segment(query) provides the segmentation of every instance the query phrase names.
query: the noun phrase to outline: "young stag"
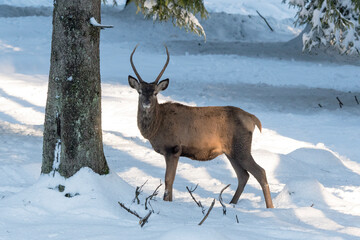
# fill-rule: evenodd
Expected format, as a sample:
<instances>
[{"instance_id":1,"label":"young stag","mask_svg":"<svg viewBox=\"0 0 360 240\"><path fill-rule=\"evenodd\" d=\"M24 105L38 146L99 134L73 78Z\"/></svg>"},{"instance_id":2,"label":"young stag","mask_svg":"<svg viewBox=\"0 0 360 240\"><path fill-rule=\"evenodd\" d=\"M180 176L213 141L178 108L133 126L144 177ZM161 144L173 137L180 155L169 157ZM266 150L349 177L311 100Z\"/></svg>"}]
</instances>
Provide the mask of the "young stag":
<instances>
[{"instance_id":1,"label":"young stag","mask_svg":"<svg viewBox=\"0 0 360 240\"><path fill-rule=\"evenodd\" d=\"M186 157L196 160L204 161L213 159L219 155L225 154L230 161L236 173L238 180L238 187L230 203L236 204L249 178L248 171L255 177L260 184L262 188L267 208L273 208L269 187L264 169L259 166L254 160L251 154L252 135L256 124L261 132L261 123L257 117L241 109L232 106L218 107L192 107L170 102L159 104L157 98L157 94L167 88L169 83L169 78L158 82L165 70L169 62L169 53L166 46L167 59L164 67L154 82L148 83L142 80L133 63L133 55L137 47L136 45L130 57L130 62L137 79L129 75L128 80L131 87L137 90L139 97L137 119L138 127L143 137L149 140L154 150L164 156L166 162L165 185L165 191L163 199L166 201L172 201L173 184L180 155Z\"/></svg>"}]
</instances>

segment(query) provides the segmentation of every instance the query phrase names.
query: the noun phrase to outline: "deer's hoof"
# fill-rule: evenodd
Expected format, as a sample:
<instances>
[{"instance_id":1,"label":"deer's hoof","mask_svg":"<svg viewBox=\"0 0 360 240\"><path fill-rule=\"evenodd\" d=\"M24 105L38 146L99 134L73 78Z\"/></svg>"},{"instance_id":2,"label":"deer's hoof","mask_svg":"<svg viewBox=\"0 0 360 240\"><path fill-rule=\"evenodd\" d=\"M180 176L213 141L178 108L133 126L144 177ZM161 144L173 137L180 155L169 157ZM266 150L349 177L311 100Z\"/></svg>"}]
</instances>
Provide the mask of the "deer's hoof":
<instances>
[{"instance_id":1,"label":"deer's hoof","mask_svg":"<svg viewBox=\"0 0 360 240\"><path fill-rule=\"evenodd\" d=\"M170 195L166 189L163 197L164 202L165 201L172 201L172 198L171 193Z\"/></svg>"}]
</instances>

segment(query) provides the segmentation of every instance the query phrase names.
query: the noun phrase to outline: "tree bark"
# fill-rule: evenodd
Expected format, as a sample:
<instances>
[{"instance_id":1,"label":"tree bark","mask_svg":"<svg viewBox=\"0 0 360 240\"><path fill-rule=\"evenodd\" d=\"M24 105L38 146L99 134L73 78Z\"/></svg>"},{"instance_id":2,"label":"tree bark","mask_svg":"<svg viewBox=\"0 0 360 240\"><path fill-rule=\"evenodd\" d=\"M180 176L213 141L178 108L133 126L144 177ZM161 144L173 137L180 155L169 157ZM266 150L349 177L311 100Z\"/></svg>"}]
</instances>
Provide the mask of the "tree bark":
<instances>
[{"instance_id":1,"label":"tree bark","mask_svg":"<svg viewBox=\"0 0 360 240\"><path fill-rule=\"evenodd\" d=\"M103 151L101 119L101 92L99 46L100 36L100 28L93 27L88 21L92 16L100 23L100 14L101 0L55 0L53 14L53 25L50 72L45 117L42 167L41 172L45 174L56 172L67 178L72 176L83 167L90 167L95 173L106 174L109 170Z\"/></svg>"}]
</instances>

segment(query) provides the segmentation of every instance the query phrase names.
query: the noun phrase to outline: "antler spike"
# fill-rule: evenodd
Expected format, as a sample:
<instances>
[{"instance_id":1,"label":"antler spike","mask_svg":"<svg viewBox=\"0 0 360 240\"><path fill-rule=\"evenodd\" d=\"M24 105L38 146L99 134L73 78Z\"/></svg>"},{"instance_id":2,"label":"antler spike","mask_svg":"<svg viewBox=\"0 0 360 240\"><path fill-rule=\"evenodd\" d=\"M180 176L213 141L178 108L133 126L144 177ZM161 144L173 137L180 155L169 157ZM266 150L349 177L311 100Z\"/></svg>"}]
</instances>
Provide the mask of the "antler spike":
<instances>
[{"instance_id":1,"label":"antler spike","mask_svg":"<svg viewBox=\"0 0 360 240\"><path fill-rule=\"evenodd\" d=\"M167 58L166 62L162 70L154 82L154 83L158 83L158 82L163 74L169 62L170 58L167 46L164 44L165 48L166 48Z\"/></svg>"},{"instance_id":2,"label":"antler spike","mask_svg":"<svg viewBox=\"0 0 360 240\"><path fill-rule=\"evenodd\" d=\"M134 64L132 59L133 57L133 55L135 51L139 44L137 44L134 49L132 53L131 52L130 61L131 65L135 74L140 82L144 82L137 71Z\"/></svg>"}]
</instances>

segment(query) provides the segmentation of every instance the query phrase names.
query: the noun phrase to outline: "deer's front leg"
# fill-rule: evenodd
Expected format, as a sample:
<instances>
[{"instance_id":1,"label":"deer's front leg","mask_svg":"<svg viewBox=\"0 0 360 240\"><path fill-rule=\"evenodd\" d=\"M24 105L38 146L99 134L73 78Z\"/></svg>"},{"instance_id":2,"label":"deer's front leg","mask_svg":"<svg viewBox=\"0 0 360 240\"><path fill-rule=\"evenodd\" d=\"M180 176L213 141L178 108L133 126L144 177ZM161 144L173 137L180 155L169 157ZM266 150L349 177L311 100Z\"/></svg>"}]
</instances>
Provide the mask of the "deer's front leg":
<instances>
[{"instance_id":1,"label":"deer's front leg","mask_svg":"<svg viewBox=\"0 0 360 240\"><path fill-rule=\"evenodd\" d=\"M173 147L165 156L166 165L165 180L165 190L163 200L166 201L172 201L172 195L173 185L176 173L176 171L180 154L180 148L178 147Z\"/></svg>"}]
</instances>

